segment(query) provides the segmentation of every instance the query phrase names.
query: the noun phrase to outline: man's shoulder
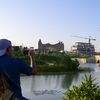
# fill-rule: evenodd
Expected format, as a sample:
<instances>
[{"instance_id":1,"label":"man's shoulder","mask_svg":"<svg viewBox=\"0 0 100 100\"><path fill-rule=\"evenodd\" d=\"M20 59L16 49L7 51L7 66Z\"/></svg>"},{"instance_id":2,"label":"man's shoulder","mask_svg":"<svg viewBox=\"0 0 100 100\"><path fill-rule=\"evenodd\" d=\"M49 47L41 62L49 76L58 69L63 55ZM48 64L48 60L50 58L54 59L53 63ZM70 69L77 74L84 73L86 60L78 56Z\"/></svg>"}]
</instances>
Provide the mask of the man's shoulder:
<instances>
[{"instance_id":1,"label":"man's shoulder","mask_svg":"<svg viewBox=\"0 0 100 100\"><path fill-rule=\"evenodd\" d=\"M21 58L17 57L11 57L11 59L16 60L21 60Z\"/></svg>"},{"instance_id":2,"label":"man's shoulder","mask_svg":"<svg viewBox=\"0 0 100 100\"><path fill-rule=\"evenodd\" d=\"M21 58L12 56L4 55L6 56L1 57L1 60L6 60L4 59L9 60L18 61L23 60Z\"/></svg>"},{"instance_id":3,"label":"man's shoulder","mask_svg":"<svg viewBox=\"0 0 100 100\"><path fill-rule=\"evenodd\" d=\"M20 58L16 57L11 57L10 59L15 62L18 63L19 61L19 63L24 61Z\"/></svg>"}]
</instances>

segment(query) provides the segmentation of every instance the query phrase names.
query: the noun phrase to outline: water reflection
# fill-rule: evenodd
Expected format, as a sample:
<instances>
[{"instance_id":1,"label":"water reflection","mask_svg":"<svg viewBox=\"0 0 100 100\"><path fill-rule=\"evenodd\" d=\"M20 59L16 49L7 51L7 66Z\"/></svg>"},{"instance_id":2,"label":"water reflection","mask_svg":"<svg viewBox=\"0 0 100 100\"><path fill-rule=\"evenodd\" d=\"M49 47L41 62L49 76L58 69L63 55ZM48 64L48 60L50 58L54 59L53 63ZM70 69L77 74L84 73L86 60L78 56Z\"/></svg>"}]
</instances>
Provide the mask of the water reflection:
<instances>
[{"instance_id":1,"label":"water reflection","mask_svg":"<svg viewBox=\"0 0 100 100\"><path fill-rule=\"evenodd\" d=\"M63 89L64 91L65 89L70 87L72 84L73 80L78 78L78 73L69 73L65 75L40 75L28 77L25 78L25 77L26 76L22 77L21 76L22 86L23 87L25 86L26 87L25 89L23 88L24 89L24 92L26 92L26 91L34 93L36 95L53 94L52 95L56 94L54 93L59 93L59 92L63 93Z\"/></svg>"},{"instance_id":2,"label":"water reflection","mask_svg":"<svg viewBox=\"0 0 100 100\"><path fill-rule=\"evenodd\" d=\"M35 85L32 85L32 90L34 91L35 90L39 91L40 90L44 91L42 90L46 91L44 90L55 90L69 88L73 80L73 78L77 75L73 74L68 74L70 75L55 75L41 76L35 76L32 78L32 82L34 83L31 83Z\"/></svg>"},{"instance_id":3,"label":"water reflection","mask_svg":"<svg viewBox=\"0 0 100 100\"><path fill-rule=\"evenodd\" d=\"M44 75L28 76L22 76L21 79L21 83L23 95L28 98L32 100L63 100L61 99L63 95L63 94L65 91L67 89L73 86L74 85L79 85L82 80L83 82L82 76L83 78L85 74L90 75L90 74L94 77L96 78L96 82L98 82L100 86L100 67L97 66L92 64L89 65L88 63L87 66L90 66L90 68L94 68L94 71L88 72L71 73L69 73L62 75ZM86 65L82 66L85 67Z\"/></svg>"},{"instance_id":4,"label":"water reflection","mask_svg":"<svg viewBox=\"0 0 100 100\"><path fill-rule=\"evenodd\" d=\"M70 87L71 86L74 79L78 78L78 73L69 73L67 74L66 74L62 80L62 84L61 88L65 89Z\"/></svg>"},{"instance_id":5,"label":"water reflection","mask_svg":"<svg viewBox=\"0 0 100 100\"><path fill-rule=\"evenodd\" d=\"M61 92L62 91L52 90L44 90L36 91L36 90L32 92L36 95L44 95L45 94L54 95Z\"/></svg>"}]
</instances>

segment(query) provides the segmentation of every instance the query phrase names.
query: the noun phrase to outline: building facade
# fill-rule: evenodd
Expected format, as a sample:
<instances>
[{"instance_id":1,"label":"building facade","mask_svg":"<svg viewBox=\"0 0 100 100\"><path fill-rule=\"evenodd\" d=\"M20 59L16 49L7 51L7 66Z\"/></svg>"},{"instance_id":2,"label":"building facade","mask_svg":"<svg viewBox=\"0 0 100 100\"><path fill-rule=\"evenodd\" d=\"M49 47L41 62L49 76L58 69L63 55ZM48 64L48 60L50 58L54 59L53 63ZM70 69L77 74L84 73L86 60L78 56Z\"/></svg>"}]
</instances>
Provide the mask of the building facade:
<instances>
[{"instance_id":1,"label":"building facade","mask_svg":"<svg viewBox=\"0 0 100 100\"><path fill-rule=\"evenodd\" d=\"M71 48L71 51L80 55L93 55L95 51L94 45L91 44L91 43L77 42L76 41L75 46L74 44Z\"/></svg>"},{"instance_id":2,"label":"building facade","mask_svg":"<svg viewBox=\"0 0 100 100\"><path fill-rule=\"evenodd\" d=\"M38 42L38 49L40 53L44 54L50 51L64 51L64 43L61 42L54 44L47 43L45 44L42 43L41 38Z\"/></svg>"}]
</instances>

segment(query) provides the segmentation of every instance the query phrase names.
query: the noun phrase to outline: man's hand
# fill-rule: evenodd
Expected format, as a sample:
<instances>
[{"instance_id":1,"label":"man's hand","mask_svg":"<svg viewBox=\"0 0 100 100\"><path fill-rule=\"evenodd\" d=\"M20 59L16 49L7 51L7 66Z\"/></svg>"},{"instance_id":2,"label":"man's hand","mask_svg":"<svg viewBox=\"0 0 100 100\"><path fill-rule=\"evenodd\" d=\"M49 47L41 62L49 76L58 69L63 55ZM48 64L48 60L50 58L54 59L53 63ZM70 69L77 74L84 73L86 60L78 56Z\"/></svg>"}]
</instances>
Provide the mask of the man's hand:
<instances>
[{"instance_id":1,"label":"man's hand","mask_svg":"<svg viewBox=\"0 0 100 100\"><path fill-rule=\"evenodd\" d=\"M33 70L32 71L34 75L37 71L36 64L34 56L34 51L33 50L29 50L28 54L30 57L30 63L32 67Z\"/></svg>"}]
</instances>

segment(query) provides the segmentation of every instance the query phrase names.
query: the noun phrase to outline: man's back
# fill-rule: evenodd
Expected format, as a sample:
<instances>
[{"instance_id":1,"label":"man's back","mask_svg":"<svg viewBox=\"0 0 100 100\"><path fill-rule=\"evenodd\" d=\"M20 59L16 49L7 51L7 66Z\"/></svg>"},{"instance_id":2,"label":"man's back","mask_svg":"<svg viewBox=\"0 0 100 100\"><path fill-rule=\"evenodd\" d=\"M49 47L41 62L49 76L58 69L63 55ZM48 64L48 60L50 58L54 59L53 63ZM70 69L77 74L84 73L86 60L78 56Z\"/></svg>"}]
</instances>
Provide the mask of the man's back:
<instances>
[{"instance_id":1,"label":"man's back","mask_svg":"<svg viewBox=\"0 0 100 100\"><path fill-rule=\"evenodd\" d=\"M6 39L0 39L0 71L2 72L6 72L6 73L9 78L8 84L10 85L10 89L14 92L16 93L16 94L20 99L21 100L25 100L27 99L23 99L22 96L20 84L20 73L23 73L28 75L33 74L35 74L37 71L36 65L34 57L34 53L33 50L31 50L29 51L30 63L32 67L31 67L26 64L25 64L23 60L18 58L13 58L12 55L13 54L12 45L11 41Z\"/></svg>"},{"instance_id":2,"label":"man's back","mask_svg":"<svg viewBox=\"0 0 100 100\"><path fill-rule=\"evenodd\" d=\"M11 81L7 82L10 84L10 89L17 94L18 97L21 97L22 96L20 84L20 73L31 74L32 74L32 68L25 64L22 60L18 58L14 58L10 56L6 55L2 56L0 58L0 68L1 66L0 70L2 67L3 71L4 71L8 74L8 78L9 77Z\"/></svg>"}]
</instances>

